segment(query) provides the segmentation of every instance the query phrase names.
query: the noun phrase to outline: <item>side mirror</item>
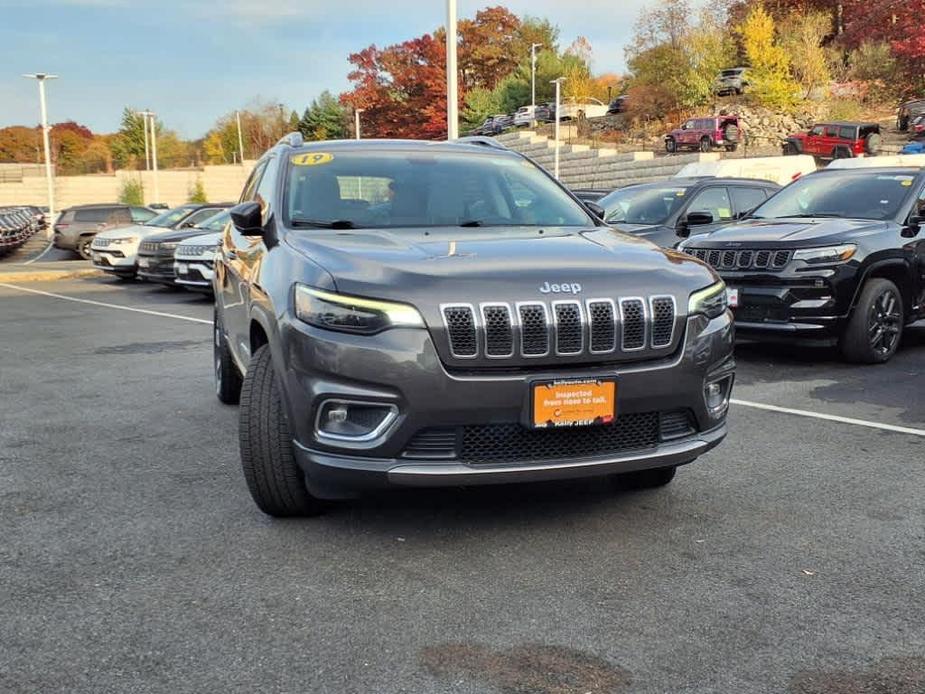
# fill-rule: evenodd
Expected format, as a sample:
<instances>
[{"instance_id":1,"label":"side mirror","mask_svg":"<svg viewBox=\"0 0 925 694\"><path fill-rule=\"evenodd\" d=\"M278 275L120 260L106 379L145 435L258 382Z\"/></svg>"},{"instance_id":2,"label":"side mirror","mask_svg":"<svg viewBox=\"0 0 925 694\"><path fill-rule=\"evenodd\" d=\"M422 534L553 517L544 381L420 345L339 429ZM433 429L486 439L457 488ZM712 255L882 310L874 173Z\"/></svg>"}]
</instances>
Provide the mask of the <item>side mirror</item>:
<instances>
[{"instance_id":1,"label":"side mirror","mask_svg":"<svg viewBox=\"0 0 925 694\"><path fill-rule=\"evenodd\" d=\"M925 225L925 216L915 214L909 217L907 224L901 231L901 235L906 238L914 238L919 234L923 225Z\"/></svg>"},{"instance_id":2,"label":"side mirror","mask_svg":"<svg viewBox=\"0 0 925 694\"><path fill-rule=\"evenodd\" d=\"M601 206L594 202L585 202L586 208L590 211L597 217L603 221L605 220L606 214L606 210Z\"/></svg>"},{"instance_id":3,"label":"side mirror","mask_svg":"<svg viewBox=\"0 0 925 694\"><path fill-rule=\"evenodd\" d=\"M714 223L714 218L712 214L708 212L690 212L684 218L687 226L700 226Z\"/></svg>"},{"instance_id":4,"label":"side mirror","mask_svg":"<svg viewBox=\"0 0 925 694\"><path fill-rule=\"evenodd\" d=\"M230 215L233 224L239 233L245 236L262 236L264 232L262 217L262 210L259 203L253 201L241 203L231 208Z\"/></svg>"}]
</instances>

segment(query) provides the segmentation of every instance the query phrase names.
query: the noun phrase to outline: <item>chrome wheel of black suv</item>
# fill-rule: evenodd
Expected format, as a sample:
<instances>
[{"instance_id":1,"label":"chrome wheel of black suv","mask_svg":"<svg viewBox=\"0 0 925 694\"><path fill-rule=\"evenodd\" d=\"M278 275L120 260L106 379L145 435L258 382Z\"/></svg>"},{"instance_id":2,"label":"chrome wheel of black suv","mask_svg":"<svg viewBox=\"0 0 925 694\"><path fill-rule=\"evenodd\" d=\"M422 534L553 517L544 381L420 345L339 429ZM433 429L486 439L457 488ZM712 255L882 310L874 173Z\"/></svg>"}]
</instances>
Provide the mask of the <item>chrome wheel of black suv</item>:
<instances>
[{"instance_id":1,"label":"chrome wheel of black suv","mask_svg":"<svg viewBox=\"0 0 925 694\"><path fill-rule=\"evenodd\" d=\"M904 322L902 299L896 285L887 279L875 278L865 283L858 305L847 326L842 341L842 351L848 360L864 363L883 363L890 359L897 349L901 338Z\"/></svg>"},{"instance_id":2,"label":"chrome wheel of black suv","mask_svg":"<svg viewBox=\"0 0 925 694\"><path fill-rule=\"evenodd\" d=\"M238 404L242 385L242 379L228 348L219 313L215 310L213 321L213 360L216 395L220 401L226 404Z\"/></svg>"}]
</instances>

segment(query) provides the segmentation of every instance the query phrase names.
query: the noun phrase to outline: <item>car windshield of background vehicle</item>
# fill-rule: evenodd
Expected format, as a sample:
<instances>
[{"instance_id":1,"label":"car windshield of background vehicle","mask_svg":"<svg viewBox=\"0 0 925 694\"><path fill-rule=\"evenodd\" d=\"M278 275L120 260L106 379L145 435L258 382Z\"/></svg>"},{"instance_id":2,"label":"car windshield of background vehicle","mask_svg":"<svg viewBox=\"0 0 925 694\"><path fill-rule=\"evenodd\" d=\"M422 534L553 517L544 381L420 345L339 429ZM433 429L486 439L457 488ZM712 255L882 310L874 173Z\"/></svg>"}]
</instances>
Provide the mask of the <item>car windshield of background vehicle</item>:
<instances>
[{"instance_id":1,"label":"car windshield of background vehicle","mask_svg":"<svg viewBox=\"0 0 925 694\"><path fill-rule=\"evenodd\" d=\"M305 228L317 227L358 228L553 226L589 227L594 224L589 215L547 175L528 161L507 155L483 154L384 152L303 153L291 156L288 176L287 223L291 226Z\"/></svg>"},{"instance_id":2,"label":"car windshield of background vehicle","mask_svg":"<svg viewBox=\"0 0 925 694\"><path fill-rule=\"evenodd\" d=\"M189 213L190 207L179 207L163 213L145 222L145 226L170 227Z\"/></svg>"},{"instance_id":3,"label":"car windshield of background vehicle","mask_svg":"<svg viewBox=\"0 0 925 694\"><path fill-rule=\"evenodd\" d=\"M752 218L770 218L827 216L860 219L885 220L895 216L903 202L912 190L914 174L873 174L867 171L848 174L826 175L812 175L796 180L753 211Z\"/></svg>"},{"instance_id":4,"label":"car windshield of background vehicle","mask_svg":"<svg viewBox=\"0 0 925 694\"><path fill-rule=\"evenodd\" d=\"M662 224L685 202L688 188L681 186L651 188L628 188L616 191L599 200L598 204L606 210L605 220L609 223L618 223L648 225Z\"/></svg>"}]
</instances>

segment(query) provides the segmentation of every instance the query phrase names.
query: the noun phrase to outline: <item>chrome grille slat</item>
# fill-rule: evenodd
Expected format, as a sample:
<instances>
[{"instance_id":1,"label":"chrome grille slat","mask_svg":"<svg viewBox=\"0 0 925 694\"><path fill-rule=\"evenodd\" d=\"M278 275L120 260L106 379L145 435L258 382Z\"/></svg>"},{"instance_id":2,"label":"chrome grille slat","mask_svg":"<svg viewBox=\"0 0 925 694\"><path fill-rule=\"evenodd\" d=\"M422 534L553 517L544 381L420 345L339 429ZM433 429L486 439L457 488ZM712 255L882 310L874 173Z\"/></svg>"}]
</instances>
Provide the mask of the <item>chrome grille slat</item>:
<instances>
[{"instance_id":1,"label":"chrome grille slat","mask_svg":"<svg viewBox=\"0 0 925 694\"><path fill-rule=\"evenodd\" d=\"M582 353L584 346L584 323L580 301L554 301L553 306L553 321L555 336L556 354L561 355L574 355Z\"/></svg>"},{"instance_id":2,"label":"chrome grille slat","mask_svg":"<svg viewBox=\"0 0 925 694\"><path fill-rule=\"evenodd\" d=\"M546 356L549 352L549 334L550 330L548 313L545 303L524 303L517 304L518 315L520 326L521 354L526 357L539 357Z\"/></svg>"},{"instance_id":3,"label":"chrome grille slat","mask_svg":"<svg viewBox=\"0 0 925 694\"><path fill-rule=\"evenodd\" d=\"M656 348L664 348L670 346L673 338L676 311L674 296L660 296L650 298L651 324L651 347Z\"/></svg>"},{"instance_id":4,"label":"chrome grille slat","mask_svg":"<svg viewBox=\"0 0 925 694\"><path fill-rule=\"evenodd\" d=\"M616 350L616 313L614 300L608 299L593 299L587 301L586 305L589 327L589 347L592 354L604 354Z\"/></svg>"},{"instance_id":5,"label":"chrome grille slat","mask_svg":"<svg viewBox=\"0 0 925 694\"><path fill-rule=\"evenodd\" d=\"M485 350L486 356L490 358L503 358L512 357L514 353L513 323L509 305L502 303L484 304L480 306L484 328Z\"/></svg>"},{"instance_id":6,"label":"chrome grille slat","mask_svg":"<svg viewBox=\"0 0 925 694\"><path fill-rule=\"evenodd\" d=\"M645 302L640 298L633 297L620 300L622 332L622 351L637 351L645 348L646 340L646 318Z\"/></svg>"}]
</instances>

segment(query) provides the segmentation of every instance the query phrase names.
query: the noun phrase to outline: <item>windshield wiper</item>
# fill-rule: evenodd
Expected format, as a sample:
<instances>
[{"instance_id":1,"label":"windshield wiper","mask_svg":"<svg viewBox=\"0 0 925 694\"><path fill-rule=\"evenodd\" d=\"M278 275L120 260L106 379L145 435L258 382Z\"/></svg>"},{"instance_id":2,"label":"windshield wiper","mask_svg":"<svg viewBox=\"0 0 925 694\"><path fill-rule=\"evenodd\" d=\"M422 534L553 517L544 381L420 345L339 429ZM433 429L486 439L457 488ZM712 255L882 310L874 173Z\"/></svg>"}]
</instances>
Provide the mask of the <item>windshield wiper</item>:
<instances>
[{"instance_id":1,"label":"windshield wiper","mask_svg":"<svg viewBox=\"0 0 925 694\"><path fill-rule=\"evenodd\" d=\"M805 213L788 215L784 215L785 217L798 218L815 218L817 217L822 218L839 218L845 216L837 213L823 212L818 213Z\"/></svg>"},{"instance_id":2,"label":"windshield wiper","mask_svg":"<svg viewBox=\"0 0 925 694\"><path fill-rule=\"evenodd\" d=\"M290 221L294 227L324 228L329 229L352 229L357 228L353 221L345 219L327 221L323 220L294 219Z\"/></svg>"},{"instance_id":3,"label":"windshield wiper","mask_svg":"<svg viewBox=\"0 0 925 694\"><path fill-rule=\"evenodd\" d=\"M467 220L459 224L460 227L478 227L482 226L482 222L478 220Z\"/></svg>"}]
</instances>

